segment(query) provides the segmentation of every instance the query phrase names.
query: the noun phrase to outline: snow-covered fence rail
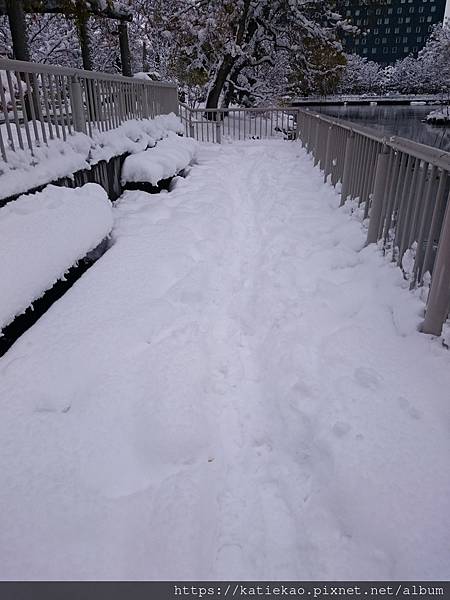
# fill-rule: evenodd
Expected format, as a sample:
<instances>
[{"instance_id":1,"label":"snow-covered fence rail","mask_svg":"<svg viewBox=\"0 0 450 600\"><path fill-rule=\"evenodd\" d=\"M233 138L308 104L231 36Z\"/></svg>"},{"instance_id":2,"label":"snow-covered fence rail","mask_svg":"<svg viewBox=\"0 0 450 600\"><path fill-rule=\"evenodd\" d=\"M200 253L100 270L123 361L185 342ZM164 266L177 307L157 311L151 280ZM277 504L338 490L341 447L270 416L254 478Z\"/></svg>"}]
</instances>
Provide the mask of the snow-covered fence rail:
<instances>
[{"instance_id":1,"label":"snow-covered fence rail","mask_svg":"<svg viewBox=\"0 0 450 600\"><path fill-rule=\"evenodd\" d=\"M278 107L256 108L228 108L218 109L192 108L180 102L179 114L185 128L186 135L203 142L221 143L223 138L229 138L234 140L257 139L267 139L273 137L282 137L295 140L296 135L297 109Z\"/></svg>"},{"instance_id":2,"label":"snow-covered fence rail","mask_svg":"<svg viewBox=\"0 0 450 600\"><path fill-rule=\"evenodd\" d=\"M430 289L423 328L424 332L440 335L443 324L448 317L450 306L450 154L406 139L395 137L386 138L372 130L299 108L297 127L302 145L314 156L314 165L319 165L324 172L324 181L330 180L333 185L341 184L341 205L349 199L364 207L364 217L369 219L367 243L378 243L402 269L412 288L426 284L430 279Z\"/></svg>"},{"instance_id":3,"label":"snow-covered fence rail","mask_svg":"<svg viewBox=\"0 0 450 600\"><path fill-rule=\"evenodd\" d=\"M92 136L94 130L105 131L116 128L129 119L151 118L161 114L178 113L178 98L176 85L114 75L12 60L0 58L0 158L7 163L14 152L25 151L33 155L36 148L55 139L65 140L74 132L81 132Z\"/></svg>"}]
</instances>

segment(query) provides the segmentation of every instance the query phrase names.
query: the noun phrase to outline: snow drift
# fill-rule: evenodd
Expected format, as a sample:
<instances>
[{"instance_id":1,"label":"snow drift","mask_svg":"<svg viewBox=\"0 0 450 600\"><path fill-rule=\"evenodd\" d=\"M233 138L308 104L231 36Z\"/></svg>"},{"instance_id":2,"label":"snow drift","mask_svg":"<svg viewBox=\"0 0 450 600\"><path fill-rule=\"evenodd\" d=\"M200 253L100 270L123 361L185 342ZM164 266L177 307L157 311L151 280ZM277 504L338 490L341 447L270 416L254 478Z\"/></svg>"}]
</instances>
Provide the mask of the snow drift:
<instances>
[{"instance_id":1,"label":"snow drift","mask_svg":"<svg viewBox=\"0 0 450 600\"><path fill-rule=\"evenodd\" d=\"M13 320L15 316L22 313L32 302L40 297L60 279L68 269L92 250L109 234L112 228L112 211L111 204L103 188L97 184L89 183L80 188L72 189L50 185L39 193L21 197L0 209L0 280L3 285L0 301L0 330Z\"/></svg>"},{"instance_id":2,"label":"snow drift","mask_svg":"<svg viewBox=\"0 0 450 600\"><path fill-rule=\"evenodd\" d=\"M169 131L167 138L162 140L153 148L141 153L135 154L126 158L122 171L122 183L125 184L131 182L148 182L155 186L160 181L173 176L177 174L191 163L195 156L197 142L190 138L181 137Z\"/></svg>"}]
</instances>

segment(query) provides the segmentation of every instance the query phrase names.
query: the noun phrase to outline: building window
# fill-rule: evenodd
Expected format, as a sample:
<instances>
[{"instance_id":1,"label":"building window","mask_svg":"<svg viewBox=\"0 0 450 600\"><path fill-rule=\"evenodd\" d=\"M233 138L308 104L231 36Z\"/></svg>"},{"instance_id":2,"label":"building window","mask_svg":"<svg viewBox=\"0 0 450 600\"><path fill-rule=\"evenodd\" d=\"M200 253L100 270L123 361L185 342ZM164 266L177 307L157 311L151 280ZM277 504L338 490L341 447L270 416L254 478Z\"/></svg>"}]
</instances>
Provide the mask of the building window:
<instances>
[{"instance_id":1,"label":"building window","mask_svg":"<svg viewBox=\"0 0 450 600\"><path fill-rule=\"evenodd\" d=\"M368 51L367 48L363 48L363 54L367 54Z\"/></svg>"},{"instance_id":2,"label":"building window","mask_svg":"<svg viewBox=\"0 0 450 600\"><path fill-rule=\"evenodd\" d=\"M389 48L387 47L383 47L383 54L388 54L389 50Z\"/></svg>"},{"instance_id":3,"label":"building window","mask_svg":"<svg viewBox=\"0 0 450 600\"><path fill-rule=\"evenodd\" d=\"M407 43L408 39L407 35L406 37L405 35L402 40L403 43Z\"/></svg>"},{"instance_id":4,"label":"building window","mask_svg":"<svg viewBox=\"0 0 450 600\"><path fill-rule=\"evenodd\" d=\"M382 38L382 43L385 44L387 43L387 38L385 37Z\"/></svg>"},{"instance_id":5,"label":"building window","mask_svg":"<svg viewBox=\"0 0 450 600\"><path fill-rule=\"evenodd\" d=\"M381 25L383 21L380 17L378 20L377 18L377 24L380 25Z\"/></svg>"},{"instance_id":6,"label":"building window","mask_svg":"<svg viewBox=\"0 0 450 600\"><path fill-rule=\"evenodd\" d=\"M394 33L397 34L399 33L399 28L397 27L395 28L394 29Z\"/></svg>"},{"instance_id":7,"label":"building window","mask_svg":"<svg viewBox=\"0 0 450 600\"><path fill-rule=\"evenodd\" d=\"M405 19L405 23L410 23L411 20L410 17L406 17Z\"/></svg>"},{"instance_id":8,"label":"building window","mask_svg":"<svg viewBox=\"0 0 450 600\"><path fill-rule=\"evenodd\" d=\"M418 11L419 13L423 13L424 12L424 8L425 7L422 6L418 7Z\"/></svg>"},{"instance_id":9,"label":"building window","mask_svg":"<svg viewBox=\"0 0 450 600\"><path fill-rule=\"evenodd\" d=\"M376 48L372 48L372 54L376 54L376 50L377 52Z\"/></svg>"},{"instance_id":10,"label":"building window","mask_svg":"<svg viewBox=\"0 0 450 600\"><path fill-rule=\"evenodd\" d=\"M416 11L415 10L414 7L410 7L409 9L409 13L412 14Z\"/></svg>"},{"instance_id":11,"label":"building window","mask_svg":"<svg viewBox=\"0 0 450 600\"><path fill-rule=\"evenodd\" d=\"M380 44L380 38L376 37L378 38L375 38L375 44L378 45Z\"/></svg>"},{"instance_id":12,"label":"building window","mask_svg":"<svg viewBox=\"0 0 450 600\"><path fill-rule=\"evenodd\" d=\"M389 18L385 18L384 20L384 24L387 24L385 25L389 24Z\"/></svg>"},{"instance_id":13,"label":"building window","mask_svg":"<svg viewBox=\"0 0 450 600\"><path fill-rule=\"evenodd\" d=\"M389 27L385 28L385 32L386 34L390 34L391 33L391 29L392 28Z\"/></svg>"},{"instance_id":14,"label":"building window","mask_svg":"<svg viewBox=\"0 0 450 600\"><path fill-rule=\"evenodd\" d=\"M427 22L431 22L432 21L432 17L430 16L427 17Z\"/></svg>"},{"instance_id":15,"label":"building window","mask_svg":"<svg viewBox=\"0 0 450 600\"><path fill-rule=\"evenodd\" d=\"M399 43L401 42L401 38L400 37L396 37L395 39L395 43Z\"/></svg>"},{"instance_id":16,"label":"building window","mask_svg":"<svg viewBox=\"0 0 450 600\"><path fill-rule=\"evenodd\" d=\"M418 47L416 46L413 47L413 52L417 52L418 51Z\"/></svg>"},{"instance_id":17,"label":"building window","mask_svg":"<svg viewBox=\"0 0 450 600\"><path fill-rule=\"evenodd\" d=\"M430 8L430 12L436 12L436 6L431 6Z\"/></svg>"},{"instance_id":18,"label":"building window","mask_svg":"<svg viewBox=\"0 0 450 600\"><path fill-rule=\"evenodd\" d=\"M388 8L388 15L391 15L393 13L393 9L392 8Z\"/></svg>"},{"instance_id":19,"label":"building window","mask_svg":"<svg viewBox=\"0 0 450 600\"><path fill-rule=\"evenodd\" d=\"M355 10L355 16L359 16L360 14L360 10Z\"/></svg>"},{"instance_id":20,"label":"building window","mask_svg":"<svg viewBox=\"0 0 450 600\"><path fill-rule=\"evenodd\" d=\"M376 15L380 15L381 13L381 9L379 8L377 8L375 12Z\"/></svg>"},{"instance_id":21,"label":"building window","mask_svg":"<svg viewBox=\"0 0 450 600\"><path fill-rule=\"evenodd\" d=\"M406 33L411 33L412 29L411 27L407 27L406 29Z\"/></svg>"},{"instance_id":22,"label":"building window","mask_svg":"<svg viewBox=\"0 0 450 600\"><path fill-rule=\"evenodd\" d=\"M399 24L403 24L403 22L404 22L402 17L399 17L401 18L397 18L399 19L397 20Z\"/></svg>"},{"instance_id":23,"label":"building window","mask_svg":"<svg viewBox=\"0 0 450 600\"><path fill-rule=\"evenodd\" d=\"M392 53L395 54L397 53L397 47L395 46L393 47L392 48Z\"/></svg>"},{"instance_id":24,"label":"building window","mask_svg":"<svg viewBox=\"0 0 450 600\"><path fill-rule=\"evenodd\" d=\"M404 46L404 51L405 53L409 53L409 48L408 46Z\"/></svg>"},{"instance_id":25,"label":"building window","mask_svg":"<svg viewBox=\"0 0 450 600\"><path fill-rule=\"evenodd\" d=\"M421 23L424 23L425 21L425 17L421 16L419 19L420 24Z\"/></svg>"},{"instance_id":26,"label":"building window","mask_svg":"<svg viewBox=\"0 0 450 600\"><path fill-rule=\"evenodd\" d=\"M418 43L422 42L422 36L417 36L416 40Z\"/></svg>"},{"instance_id":27,"label":"building window","mask_svg":"<svg viewBox=\"0 0 450 600\"><path fill-rule=\"evenodd\" d=\"M397 9L397 14L402 14L402 8L400 7L398 8Z\"/></svg>"}]
</instances>

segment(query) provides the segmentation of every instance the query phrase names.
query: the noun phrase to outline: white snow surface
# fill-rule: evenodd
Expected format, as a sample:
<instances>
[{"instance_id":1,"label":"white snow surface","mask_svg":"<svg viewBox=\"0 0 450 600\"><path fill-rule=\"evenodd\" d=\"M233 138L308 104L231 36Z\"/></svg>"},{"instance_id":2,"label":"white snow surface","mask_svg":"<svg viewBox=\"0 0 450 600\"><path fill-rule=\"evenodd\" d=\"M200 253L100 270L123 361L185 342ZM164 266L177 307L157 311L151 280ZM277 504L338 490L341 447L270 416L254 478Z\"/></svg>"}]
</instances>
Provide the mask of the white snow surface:
<instances>
[{"instance_id":1,"label":"white snow surface","mask_svg":"<svg viewBox=\"0 0 450 600\"><path fill-rule=\"evenodd\" d=\"M427 122L440 123L446 123L450 122L450 115L449 108L448 106L442 107L436 110L431 111L426 117Z\"/></svg>"},{"instance_id":2,"label":"white snow surface","mask_svg":"<svg viewBox=\"0 0 450 600\"><path fill-rule=\"evenodd\" d=\"M183 132L183 127L180 120L175 114L160 115L150 119L137 120L133 119L125 122L117 128L102 132L94 128L91 137L82 133L75 133L68 135L66 141L57 138L49 140L47 144L35 140L34 129L30 126L30 134L34 148L33 156L28 148L21 150L16 128L12 127L11 133L15 151L7 150L7 162L0 161L0 198L7 198L12 195L19 194L64 177L71 177L77 170L87 169L103 160L107 161L116 156L126 153L134 153L141 152L172 132ZM1 133L6 144L8 137L7 125L0 125ZM43 125L38 121L38 135L42 136L41 129ZM25 130L22 126L21 132L22 138L26 141ZM48 123L43 126L48 129Z\"/></svg>"},{"instance_id":3,"label":"white snow surface","mask_svg":"<svg viewBox=\"0 0 450 600\"><path fill-rule=\"evenodd\" d=\"M2 286L0 297L0 331L35 300L39 298L59 280L70 267L92 250L110 233L113 225L112 207L104 189L96 184L90 183L79 188L73 189L49 185L41 192L20 197L0 208L0 279Z\"/></svg>"},{"instance_id":4,"label":"white snow surface","mask_svg":"<svg viewBox=\"0 0 450 600\"><path fill-rule=\"evenodd\" d=\"M449 381L449 354L437 341L416 331L423 314L423 302L409 291L400 271L384 259L375 246L364 248L365 232L348 207L338 208L339 198L296 142L251 142L200 147L198 161L186 179L178 179L171 193L126 192L115 209L114 246L0 359L0 531L0 577L4 579L368 579L449 579L450 571Z\"/></svg>"},{"instance_id":5,"label":"white snow surface","mask_svg":"<svg viewBox=\"0 0 450 600\"><path fill-rule=\"evenodd\" d=\"M197 142L191 138L181 137L173 132L169 132L167 137L158 142L155 147L149 149L149 150L128 156L124 162L121 176L123 185L129 182L148 182L155 186L160 181L171 177L177 174L188 166L194 159L197 146Z\"/></svg>"}]
</instances>

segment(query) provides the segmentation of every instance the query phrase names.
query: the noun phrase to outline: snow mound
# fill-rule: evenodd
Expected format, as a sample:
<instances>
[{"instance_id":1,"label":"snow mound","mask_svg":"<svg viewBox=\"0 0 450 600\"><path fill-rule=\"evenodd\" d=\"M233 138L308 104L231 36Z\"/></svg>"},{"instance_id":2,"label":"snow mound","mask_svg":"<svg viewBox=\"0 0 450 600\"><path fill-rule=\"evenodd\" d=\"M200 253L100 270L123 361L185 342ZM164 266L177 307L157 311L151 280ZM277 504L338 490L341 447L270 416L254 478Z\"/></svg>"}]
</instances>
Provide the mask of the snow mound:
<instances>
[{"instance_id":1,"label":"snow mound","mask_svg":"<svg viewBox=\"0 0 450 600\"><path fill-rule=\"evenodd\" d=\"M87 169L101 161L107 161L116 156L127 153L133 154L142 151L167 136L168 132L180 133L184 130L181 121L173 112L167 115L159 115L152 119L132 120L127 121L117 128L103 132L93 128L92 137L78 132L68 136L66 141L54 139L45 144L36 141L32 127L30 133L34 147L33 156L28 149L21 150L16 129L11 130L11 140L16 150L7 149L7 163L0 161L0 198L6 198L16 194L20 194L64 177L69 177L79 170ZM6 142L9 138L6 125L0 125L1 135ZM40 132L43 125L38 121L37 125ZM22 126L22 138L26 139L24 128Z\"/></svg>"},{"instance_id":2,"label":"snow mound","mask_svg":"<svg viewBox=\"0 0 450 600\"><path fill-rule=\"evenodd\" d=\"M110 232L113 224L111 203L102 187L97 184L89 183L80 188L72 189L50 185L42 192L22 197L0 209L0 280L5 283L0 300L0 331L18 315L63 277L65 272L80 259L97 246Z\"/></svg>"},{"instance_id":3,"label":"snow mound","mask_svg":"<svg viewBox=\"0 0 450 600\"><path fill-rule=\"evenodd\" d=\"M127 157L123 166L122 173L122 183L125 184L131 182L148 182L155 186L161 180L166 179L175 175L190 164L194 157L196 152L197 142L190 138L181 137L170 131L168 137L159 142L156 146L144 152Z\"/></svg>"},{"instance_id":4,"label":"snow mound","mask_svg":"<svg viewBox=\"0 0 450 600\"><path fill-rule=\"evenodd\" d=\"M426 117L426 121L433 124L443 124L450 123L450 116L449 107L443 107L443 108L436 110L430 112Z\"/></svg>"}]
</instances>

